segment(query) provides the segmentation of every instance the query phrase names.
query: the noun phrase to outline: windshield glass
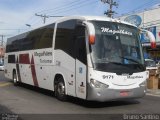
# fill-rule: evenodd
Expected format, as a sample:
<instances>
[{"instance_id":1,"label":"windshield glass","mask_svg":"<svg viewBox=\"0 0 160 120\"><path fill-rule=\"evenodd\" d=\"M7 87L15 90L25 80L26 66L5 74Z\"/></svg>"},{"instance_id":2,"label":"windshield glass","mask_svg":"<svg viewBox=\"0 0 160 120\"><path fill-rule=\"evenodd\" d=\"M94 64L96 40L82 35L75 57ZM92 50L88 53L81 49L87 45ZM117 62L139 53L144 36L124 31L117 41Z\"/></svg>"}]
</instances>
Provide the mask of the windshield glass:
<instances>
[{"instance_id":1,"label":"windshield glass","mask_svg":"<svg viewBox=\"0 0 160 120\"><path fill-rule=\"evenodd\" d=\"M102 71L112 72L116 72L118 74L127 73L140 72L145 70L144 66L144 62L141 44L139 38L139 30L135 27L124 24L111 22L103 21L91 21L93 24L95 28L96 36L95 44L91 45L90 48L93 65L95 69Z\"/></svg>"}]
</instances>

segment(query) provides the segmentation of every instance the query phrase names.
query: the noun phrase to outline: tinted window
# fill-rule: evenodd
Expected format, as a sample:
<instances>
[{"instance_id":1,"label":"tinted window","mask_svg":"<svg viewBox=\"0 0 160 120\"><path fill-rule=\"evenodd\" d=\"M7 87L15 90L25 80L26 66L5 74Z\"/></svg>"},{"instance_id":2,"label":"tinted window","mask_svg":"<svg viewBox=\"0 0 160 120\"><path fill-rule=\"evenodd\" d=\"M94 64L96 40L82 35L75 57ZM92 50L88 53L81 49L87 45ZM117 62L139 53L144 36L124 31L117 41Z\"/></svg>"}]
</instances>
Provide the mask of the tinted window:
<instances>
[{"instance_id":1,"label":"tinted window","mask_svg":"<svg viewBox=\"0 0 160 120\"><path fill-rule=\"evenodd\" d=\"M76 43L75 47L76 51L75 49L76 54L75 55L78 60L85 64L87 64L87 55L86 50L85 35L85 27L83 26L78 26L78 28L77 26L75 30L76 36Z\"/></svg>"},{"instance_id":2,"label":"tinted window","mask_svg":"<svg viewBox=\"0 0 160 120\"><path fill-rule=\"evenodd\" d=\"M52 47L53 36L54 28L54 24L47 26L43 28L38 29L30 33L27 37L28 45L26 46L30 47L33 47L33 49L37 49L48 48ZM30 46L31 45L33 46Z\"/></svg>"},{"instance_id":3,"label":"tinted window","mask_svg":"<svg viewBox=\"0 0 160 120\"><path fill-rule=\"evenodd\" d=\"M16 63L15 56L16 55L8 55L8 63Z\"/></svg>"},{"instance_id":4,"label":"tinted window","mask_svg":"<svg viewBox=\"0 0 160 120\"><path fill-rule=\"evenodd\" d=\"M37 29L30 32L25 33L14 37L10 39L7 41L6 52L12 52L19 51L30 50L37 49L48 48L52 47L53 36L54 28L55 24L53 22L53 24Z\"/></svg>"},{"instance_id":5,"label":"tinted window","mask_svg":"<svg viewBox=\"0 0 160 120\"><path fill-rule=\"evenodd\" d=\"M76 20L68 20L70 21L66 21L58 24L57 27L56 38L55 45L55 49L59 49L62 50L68 54L72 56L75 56L73 55L74 53L73 54L74 48L74 42L75 36L74 32L76 23Z\"/></svg>"}]
</instances>

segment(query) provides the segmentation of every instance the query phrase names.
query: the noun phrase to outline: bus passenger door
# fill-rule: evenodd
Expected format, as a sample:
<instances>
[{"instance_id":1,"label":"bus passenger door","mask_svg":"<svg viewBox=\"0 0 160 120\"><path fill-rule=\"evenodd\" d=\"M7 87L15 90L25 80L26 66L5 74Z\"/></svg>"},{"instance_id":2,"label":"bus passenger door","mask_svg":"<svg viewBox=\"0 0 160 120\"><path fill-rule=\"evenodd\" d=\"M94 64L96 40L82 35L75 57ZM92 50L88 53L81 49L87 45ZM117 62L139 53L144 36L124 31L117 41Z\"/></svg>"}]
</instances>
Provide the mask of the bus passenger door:
<instances>
[{"instance_id":1,"label":"bus passenger door","mask_svg":"<svg viewBox=\"0 0 160 120\"><path fill-rule=\"evenodd\" d=\"M75 64L76 68L76 93L77 97L84 99L86 99L86 82L87 72L86 74L87 70L86 68L87 62L86 46L85 39L85 30L84 26L80 26L76 27L76 34L75 49L75 55L76 63L75 61L76 65Z\"/></svg>"}]
</instances>

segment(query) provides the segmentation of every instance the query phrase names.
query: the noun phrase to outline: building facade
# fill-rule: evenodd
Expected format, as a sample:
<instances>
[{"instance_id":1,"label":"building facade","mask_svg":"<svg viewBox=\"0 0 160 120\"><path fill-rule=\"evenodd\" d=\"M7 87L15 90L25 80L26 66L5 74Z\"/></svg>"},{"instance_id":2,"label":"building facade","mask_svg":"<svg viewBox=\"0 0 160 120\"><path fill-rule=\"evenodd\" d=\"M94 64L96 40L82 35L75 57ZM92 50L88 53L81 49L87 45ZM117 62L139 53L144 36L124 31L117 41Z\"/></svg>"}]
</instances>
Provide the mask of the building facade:
<instances>
[{"instance_id":1,"label":"building facade","mask_svg":"<svg viewBox=\"0 0 160 120\"><path fill-rule=\"evenodd\" d=\"M149 43L149 41L146 36L145 37L142 33L141 37L141 41L143 46L144 52L144 57L146 58L150 58L155 60L156 61L160 61L160 7L158 4L156 7L151 9L140 12L124 15L120 17L119 18L119 19L127 21L131 21L131 23L134 23L139 24L139 27L145 29L146 29L152 32L154 35L156 39L157 47L154 49L152 49Z\"/></svg>"},{"instance_id":2,"label":"building facade","mask_svg":"<svg viewBox=\"0 0 160 120\"><path fill-rule=\"evenodd\" d=\"M4 47L0 46L0 63L4 61L4 57L5 51Z\"/></svg>"}]
</instances>

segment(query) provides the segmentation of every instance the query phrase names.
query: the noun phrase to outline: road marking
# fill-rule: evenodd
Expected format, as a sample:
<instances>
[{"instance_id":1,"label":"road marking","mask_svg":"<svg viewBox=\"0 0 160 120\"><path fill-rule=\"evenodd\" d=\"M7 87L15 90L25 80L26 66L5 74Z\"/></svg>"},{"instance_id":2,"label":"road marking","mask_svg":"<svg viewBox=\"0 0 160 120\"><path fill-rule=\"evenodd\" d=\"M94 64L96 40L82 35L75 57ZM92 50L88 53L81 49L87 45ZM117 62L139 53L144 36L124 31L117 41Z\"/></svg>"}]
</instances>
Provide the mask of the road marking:
<instances>
[{"instance_id":1,"label":"road marking","mask_svg":"<svg viewBox=\"0 0 160 120\"><path fill-rule=\"evenodd\" d=\"M7 86L12 85L12 83L8 82L0 82L0 87L4 87Z\"/></svg>"}]
</instances>

